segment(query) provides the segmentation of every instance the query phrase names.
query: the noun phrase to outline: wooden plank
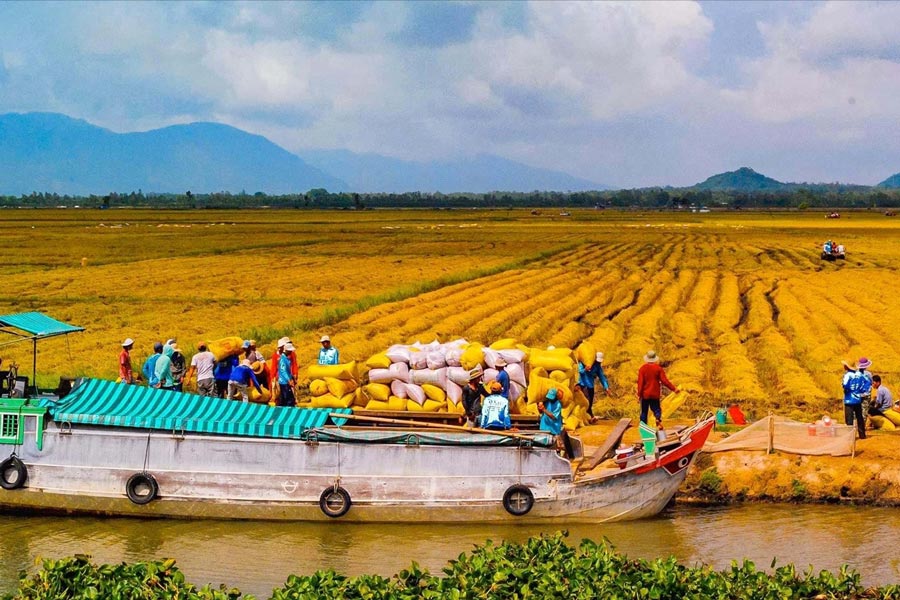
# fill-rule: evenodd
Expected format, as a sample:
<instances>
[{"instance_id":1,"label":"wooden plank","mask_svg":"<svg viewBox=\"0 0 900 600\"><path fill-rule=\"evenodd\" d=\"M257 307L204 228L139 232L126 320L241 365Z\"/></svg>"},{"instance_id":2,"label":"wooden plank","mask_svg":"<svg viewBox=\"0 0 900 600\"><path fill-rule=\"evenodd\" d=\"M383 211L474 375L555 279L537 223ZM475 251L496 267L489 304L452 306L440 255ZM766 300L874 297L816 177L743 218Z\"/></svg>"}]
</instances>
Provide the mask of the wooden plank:
<instances>
[{"instance_id":1,"label":"wooden plank","mask_svg":"<svg viewBox=\"0 0 900 600\"><path fill-rule=\"evenodd\" d=\"M622 439L626 430L631 426L631 418L622 418L615 426L612 431L603 443L591 457L584 460L579 466L577 471L589 471L593 469L608 457L612 456Z\"/></svg>"}]
</instances>

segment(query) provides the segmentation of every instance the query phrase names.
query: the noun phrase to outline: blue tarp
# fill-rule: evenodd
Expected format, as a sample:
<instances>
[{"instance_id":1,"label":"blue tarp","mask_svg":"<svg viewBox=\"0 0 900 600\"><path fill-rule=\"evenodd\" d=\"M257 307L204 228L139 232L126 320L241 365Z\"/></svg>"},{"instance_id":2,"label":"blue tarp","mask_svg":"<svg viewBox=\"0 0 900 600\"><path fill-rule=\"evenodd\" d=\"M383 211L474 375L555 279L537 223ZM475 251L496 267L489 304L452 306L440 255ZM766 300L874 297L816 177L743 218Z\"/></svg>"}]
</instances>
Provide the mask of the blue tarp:
<instances>
[{"instance_id":1,"label":"blue tarp","mask_svg":"<svg viewBox=\"0 0 900 600\"><path fill-rule=\"evenodd\" d=\"M39 312L29 312L25 313L18 313L0 316L0 326L18 329L30 334L29 339L39 339L76 332L84 331L84 328L76 326L59 321Z\"/></svg>"}]
</instances>

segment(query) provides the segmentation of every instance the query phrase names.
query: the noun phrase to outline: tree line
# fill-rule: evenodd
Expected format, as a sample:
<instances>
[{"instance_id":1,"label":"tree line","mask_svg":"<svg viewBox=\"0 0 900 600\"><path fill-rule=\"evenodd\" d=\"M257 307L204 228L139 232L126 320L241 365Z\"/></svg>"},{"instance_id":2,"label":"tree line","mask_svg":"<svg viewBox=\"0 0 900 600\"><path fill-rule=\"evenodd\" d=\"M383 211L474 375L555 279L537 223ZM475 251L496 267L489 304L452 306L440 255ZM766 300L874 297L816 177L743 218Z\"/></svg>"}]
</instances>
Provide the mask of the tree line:
<instances>
[{"instance_id":1,"label":"tree line","mask_svg":"<svg viewBox=\"0 0 900 600\"><path fill-rule=\"evenodd\" d=\"M26 207L33 208L72 207L91 208L146 207L181 209L224 209L257 207L309 209L431 208L593 208L685 209L690 208L730 209L759 208L805 209L824 208L900 208L900 190L856 186L818 185L771 191L702 190L694 188L652 188L572 192L552 192L548 191L469 193L412 192L400 193L333 193L323 189L313 189L304 193L273 195L257 192L252 194L224 192L197 194L187 191L181 194L132 192L82 196L35 192L19 196L0 196L0 207Z\"/></svg>"}]
</instances>

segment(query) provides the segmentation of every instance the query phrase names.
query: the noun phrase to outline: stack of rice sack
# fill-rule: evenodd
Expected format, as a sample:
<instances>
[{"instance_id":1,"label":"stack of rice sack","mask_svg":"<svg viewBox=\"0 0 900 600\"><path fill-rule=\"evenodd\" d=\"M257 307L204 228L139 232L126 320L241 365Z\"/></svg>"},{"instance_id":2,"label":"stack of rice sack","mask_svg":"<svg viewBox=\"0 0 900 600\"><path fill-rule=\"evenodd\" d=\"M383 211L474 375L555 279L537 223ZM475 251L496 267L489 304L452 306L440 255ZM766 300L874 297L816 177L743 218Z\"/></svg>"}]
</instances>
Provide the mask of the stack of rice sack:
<instances>
[{"instance_id":1,"label":"stack of rice sack","mask_svg":"<svg viewBox=\"0 0 900 600\"><path fill-rule=\"evenodd\" d=\"M588 422L587 401L583 395L574 391L578 376L576 353L566 348L538 349L519 344L513 339L502 339L488 346L462 339L447 343L396 345L368 359L365 364L368 369L367 383L361 387L355 405L370 410L464 413L462 402L462 390L473 370L482 370L485 384L496 380L501 362L510 378L509 402L511 414L538 415L537 403L543 399L551 387L557 389L563 405L564 426L571 431ZM593 364L595 353L589 345L582 344L577 352L588 367Z\"/></svg>"},{"instance_id":2,"label":"stack of rice sack","mask_svg":"<svg viewBox=\"0 0 900 600\"><path fill-rule=\"evenodd\" d=\"M309 389L311 397L311 407L316 408L347 408L358 404L359 392L359 378L357 362L353 362L334 365L311 365L306 373L310 380Z\"/></svg>"},{"instance_id":3,"label":"stack of rice sack","mask_svg":"<svg viewBox=\"0 0 900 600\"><path fill-rule=\"evenodd\" d=\"M368 382L362 389L362 395L366 398L365 409L370 410L401 410L417 412L448 412L463 415L462 396L462 387L468 381L468 370L462 367L460 359L468 344L464 339L444 344L435 341L429 344L394 345L383 353L376 354L365 362L368 369Z\"/></svg>"}]
</instances>

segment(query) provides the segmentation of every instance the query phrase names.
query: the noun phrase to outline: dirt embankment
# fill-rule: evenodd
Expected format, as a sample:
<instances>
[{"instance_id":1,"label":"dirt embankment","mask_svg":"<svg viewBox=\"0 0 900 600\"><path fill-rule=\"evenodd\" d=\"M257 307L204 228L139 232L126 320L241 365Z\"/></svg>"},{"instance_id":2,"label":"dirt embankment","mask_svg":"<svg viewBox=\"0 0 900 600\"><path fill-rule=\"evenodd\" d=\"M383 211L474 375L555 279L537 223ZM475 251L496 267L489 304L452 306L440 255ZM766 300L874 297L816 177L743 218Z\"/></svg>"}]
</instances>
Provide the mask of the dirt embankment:
<instances>
[{"instance_id":1,"label":"dirt embankment","mask_svg":"<svg viewBox=\"0 0 900 600\"><path fill-rule=\"evenodd\" d=\"M768 455L764 452L734 451L700 454L677 498L678 502L691 502L724 504L741 501L832 503L842 502L879 505L900 505L900 435L871 430L866 440L857 440L855 457L801 456L777 452ZM610 422L580 429L578 433L587 446L599 445L613 427ZM624 438L625 444L638 442L637 430L631 427ZM717 442L724 435L714 431L710 439Z\"/></svg>"}]
</instances>

